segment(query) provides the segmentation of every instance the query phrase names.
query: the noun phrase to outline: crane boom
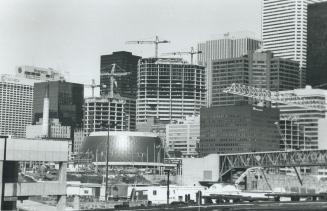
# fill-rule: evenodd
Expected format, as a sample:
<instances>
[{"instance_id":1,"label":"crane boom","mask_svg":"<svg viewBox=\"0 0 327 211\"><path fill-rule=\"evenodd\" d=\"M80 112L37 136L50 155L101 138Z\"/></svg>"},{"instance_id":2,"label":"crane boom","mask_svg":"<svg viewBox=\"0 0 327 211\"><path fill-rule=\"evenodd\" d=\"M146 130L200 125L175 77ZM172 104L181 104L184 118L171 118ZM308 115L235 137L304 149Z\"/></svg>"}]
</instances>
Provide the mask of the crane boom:
<instances>
[{"instance_id":1,"label":"crane boom","mask_svg":"<svg viewBox=\"0 0 327 211\"><path fill-rule=\"evenodd\" d=\"M161 44L166 43L170 43L170 41L166 40L159 40L159 37L157 36L156 35L155 40L151 41L138 40L134 41L127 41L126 44L154 44L155 46L155 58L158 58L158 45Z\"/></svg>"},{"instance_id":2,"label":"crane boom","mask_svg":"<svg viewBox=\"0 0 327 211\"><path fill-rule=\"evenodd\" d=\"M262 102L267 101L272 102L270 103L284 104L292 106L305 108L313 110L324 111L326 110L325 106L317 101L319 100L306 99L299 96L294 93L283 93L271 91L261 88L257 88L241 84L235 83L233 83L222 91L225 93L233 94L258 100Z\"/></svg>"},{"instance_id":3,"label":"crane boom","mask_svg":"<svg viewBox=\"0 0 327 211\"><path fill-rule=\"evenodd\" d=\"M182 55L189 54L191 57L191 64L193 64L193 58L194 54L200 54L203 52L198 50L196 52L192 46L191 49L192 50L185 52L175 52L165 53L162 55Z\"/></svg>"}]
</instances>

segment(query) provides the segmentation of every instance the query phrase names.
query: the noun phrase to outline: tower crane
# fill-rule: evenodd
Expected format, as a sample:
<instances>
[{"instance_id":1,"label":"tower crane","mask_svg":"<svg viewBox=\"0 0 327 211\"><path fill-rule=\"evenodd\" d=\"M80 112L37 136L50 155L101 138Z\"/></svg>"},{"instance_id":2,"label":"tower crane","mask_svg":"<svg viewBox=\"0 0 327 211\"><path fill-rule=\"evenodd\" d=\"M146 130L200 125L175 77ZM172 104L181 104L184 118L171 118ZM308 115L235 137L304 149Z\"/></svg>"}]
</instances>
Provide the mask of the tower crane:
<instances>
[{"instance_id":1,"label":"tower crane","mask_svg":"<svg viewBox=\"0 0 327 211\"><path fill-rule=\"evenodd\" d=\"M157 36L156 35L155 40L151 41L137 40L139 41L127 41L126 44L154 44L155 46L155 58L158 58L158 45L161 44L166 43L170 43L170 41L166 40L159 40L159 37Z\"/></svg>"},{"instance_id":2,"label":"tower crane","mask_svg":"<svg viewBox=\"0 0 327 211\"><path fill-rule=\"evenodd\" d=\"M326 109L324 105L318 100L310 99L306 99L299 96L294 93L289 92L285 93L276 92L261 88L258 88L241 84L235 83L233 83L228 87L223 90L224 93L234 94L240 96L247 97L263 102L263 101L267 101L272 103L283 104L315 110L322 111L326 111Z\"/></svg>"},{"instance_id":3,"label":"tower crane","mask_svg":"<svg viewBox=\"0 0 327 211\"><path fill-rule=\"evenodd\" d=\"M100 71L104 70L108 70L108 73L101 73L101 76L109 76L110 78L110 92L109 97L112 98L113 98L113 93L114 83L117 88L117 80L116 82L115 77L119 77L126 76L130 74L130 72L128 72L116 64L114 63L109 65L108 65L100 69L102 70ZM120 70L125 72L116 72L116 70ZM111 67L111 71L109 73L109 71Z\"/></svg>"},{"instance_id":4,"label":"tower crane","mask_svg":"<svg viewBox=\"0 0 327 211\"><path fill-rule=\"evenodd\" d=\"M191 64L193 64L193 58L194 54L200 54L203 52L198 50L196 52L192 46L191 49L191 50L187 52L175 52L165 53L161 55L182 55L189 54L191 58Z\"/></svg>"},{"instance_id":5,"label":"tower crane","mask_svg":"<svg viewBox=\"0 0 327 211\"><path fill-rule=\"evenodd\" d=\"M86 84L83 86L90 88L92 88L92 98L94 98L94 89L98 87L101 87L106 88L106 85L104 85L96 84L94 79L92 79L92 83L90 84Z\"/></svg>"}]
</instances>

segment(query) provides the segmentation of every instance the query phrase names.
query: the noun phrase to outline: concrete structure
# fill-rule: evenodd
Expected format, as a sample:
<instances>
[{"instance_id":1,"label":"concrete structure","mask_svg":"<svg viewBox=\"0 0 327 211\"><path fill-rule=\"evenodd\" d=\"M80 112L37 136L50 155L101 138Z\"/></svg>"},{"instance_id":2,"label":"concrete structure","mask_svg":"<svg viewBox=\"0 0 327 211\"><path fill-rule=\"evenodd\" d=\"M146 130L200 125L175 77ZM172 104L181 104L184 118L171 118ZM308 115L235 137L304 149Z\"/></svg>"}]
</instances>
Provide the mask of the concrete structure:
<instances>
[{"instance_id":1,"label":"concrete structure","mask_svg":"<svg viewBox=\"0 0 327 211\"><path fill-rule=\"evenodd\" d=\"M219 155L217 154L210 154L210 155L200 158L183 158L182 161L182 185L199 185L199 181L216 182L219 180Z\"/></svg>"},{"instance_id":2,"label":"concrete structure","mask_svg":"<svg viewBox=\"0 0 327 211\"><path fill-rule=\"evenodd\" d=\"M105 96L109 95L110 91L110 76L104 74L110 73L111 69L110 65L116 64L120 67L131 74L123 77L116 77L115 79L117 82L117 87L114 86L113 94L119 94L121 97L136 98L137 94L137 68L138 62L141 57L133 55L131 52L121 51L111 53L110 55L102 55L100 63L101 67L100 74L100 85L101 83L100 92L101 96Z\"/></svg>"},{"instance_id":3,"label":"concrete structure","mask_svg":"<svg viewBox=\"0 0 327 211\"><path fill-rule=\"evenodd\" d=\"M135 162L143 162L145 166L147 162L154 162L154 163L163 161L163 151L161 146L161 142L159 138L156 134L144 132L113 131L110 131L109 136L109 162L129 162L132 164ZM83 143L81 151L89 156L93 161L104 162L106 161L106 155L108 132L105 131L101 132L94 132L90 134L90 136L86 137L85 142Z\"/></svg>"},{"instance_id":4,"label":"concrete structure","mask_svg":"<svg viewBox=\"0 0 327 211\"><path fill-rule=\"evenodd\" d=\"M200 108L205 105L205 71L203 66L189 64L181 59L163 58L148 58L140 60L138 70L138 84L137 107L137 115L136 113L137 124L146 122L148 117L155 117L160 121L164 123L168 123L173 119L181 118L185 116L199 114Z\"/></svg>"},{"instance_id":5,"label":"concrete structure","mask_svg":"<svg viewBox=\"0 0 327 211\"><path fill-rule=\"evenodd\" d=\"M136 112L135 103L135 99L131 98L116 97L112 98L106 97L100 97L98 98L86 98L84 104L83 108L84 112L84 122L83 126L85 134L88 134L92 132L102 131L107 129L110 122L110 130L121 131L135 131L135 120Z\"/></svg>"},{"instance_id":6,"label":"concrete structure","mask_svg":"<svg viewBox=\"0 0 327 211\"><path fill-rule=\"evenodd\" d=\"M52 119L49 123L49 131L46 137L43 133L42 131L43 125L43 121L36 123L36 125L27 125L26 128L26 138L31 139L39 139L43 138L56 139L63 139L70 140L71 138L71 127L69 126L63 126L60 124L58 119Z\"/></svg>"},{"instance_id":7,"label":"concrete structure","mask_svg":"<svg viewBox=\"0 0 327 211\"><path fill-rule=\"evenodd\" d=\"M326 131L327 125L327 120L326 118L324 119L319 119L318 122L318 149L327 149L327 129Z\"/></svg>"},{"instance_id":8,"label":"concrete structure","mask_svg":"<svg viewBox=\"0 0 327 211\"><path fill-rule=\"evenodd\" d=\"M74 148L73 153L74 155L78 154L80 152L81 148L82 145L86 135L83 129L76 129L74 132L74 143L73 150Z\"/></svg>"},{"instance_id":9,"label":"concrete structure","mask_svg":"<svg viewBox=\"0 0 327 211\"><path fill-rule=\"evenodd\" d=\"M8 75L0 75L0 135L10 135L13 137L25 137L25 127L30 124L31 124L32 120L34 80L16 77Z\"/></svg>"},{"instance_id":10,"label":"concrete structure","mask_svg":"<svg viewBox=\"0 0 327 211\"><path fill-rule=\"evenodd\" d=\"M2 190L1 195L1 210L12 210L16 209L16 200L26 200L30 196L57 196L58 201L57 210L64 210L66 202L66 168L68 157L68 143L63 141L49 141L37 140L15 139L8 139L4 137L0 137L0 164L1 186ZM35 161L42 162L55 162L59 163L59 179L56 181L46 181L30 183L23 182L23 183L18 182L18 161L29 162Z\"/></svg>"},{"instance_id":11,"label":"concrete structure","mask_svg":"<svg viewBox=\"0 0 327 211\"><path fill-rule=\"evenodd\" d=\"M321 86L321 88L327 88L327 62L326 57L327 59L327 2L312 4L308 6L308 13L307 18L308 16L307 45L307 83L313 87L318 85L325 84L324 86Z\"/></svg>"},{"instance_id":12,"label":"concrete structure","mask_svg":"<svg viewBox=\"0 0 327 211\"><path fill-rule=\"evenodd\" d=\"M261 107L257 107L248 105L243 105L241 106L215 107L201 109L200 134L200 139L199 152L202 156L213 153L228 153L245 152L268 151L279 150L279 136L277 124L279 120L279 110L277 109Z\"/></svg>"},{"instance_id":13,"label":"concrete structure","mask_svg":"<svg viewBox=\"0 0 327 211\"><path fill-rule=\"evenodd\" d=\"M223 59L212 61L212 106L222 106L235 105L245 103L248 101L246 98L230 94L223 93L222 90L234 83L238 83L258 88L263 88L272 91L290 90L299 87L300 83L299 74L299 65L297 62L286 59L275 57L273 53L269 51L265 52L259 50L255 52L251 52L247 55L240 57L229 59Z\"/></svg>"},{"instance_id":14,"label":"concrete structure","mask_svg":"<svg viewBox=\"0 0 327 211\"><path fill-rule=\"evenodd\" d=\"M281 118L280 124L282 133L281 144L281 148L284 149L283 144L286 140L287 145L286 149L320 149L318 145L324 146L327 140L326 139L323 135L321 135L326 133L322 130L322 134L319 133L319 128L324 125L322 121L327 120L326 114L326 110L324 111L288 105L279 105L280 112ZM312 89L309 85L304 89L297 89L290 91L284 91L280 92L281 94L288 93L294 93L303 99L307 100L311 100L311 106L321 106L327 109L327 91L320 89ZM289 120L287 124L285 124L285 120Z\"/></svg>"},{"instance_id":15,"label":"concrete structure","mask_svg":"<svg viewBox=\"0 0 327 211\"><path fill-rule=\"evenodd\" d=\"M282 0L284 1L276 0L264 0L262 8L262 36L263 46L265 50L270 50L275 53L276 56L293 60L299 62L300 68L301 87L305 86L306 53L307 47L307 8L309 3L321 2L325 0Z\"/></svg>"},{"instance_id":16,"label":"concrete structure","mask_svg":"<svg viewBox=\"0 0 327 211\"><path fill-rule=\"evenodd\" d=\"M249 33L227 33L219 39L213 40L209 40L198 44L198 50L202 51L202 53L198 55L198 63L206 67L207 103L209 107L212 102L212 85L213 81L212 68L212 61L220 59L227 59L240 57L244 55L248 54L248 52L257 50L260 46L260 41L253 36Z\"/></svg>"},{"instance_id":17,"label":"concrete structure","mask_svg":"<svg viewBox=\"0 0 327 211\"><path fill-rule=\"evenodd\" d=\"M187 116L186 118L174 120L169 124L166 125L166 147L168 147L168 151L180 151L184 157L193 157L198 155L198 152L196 150L198 144L200 140L200 116Z\"/></svg>"},{"instance_id":18,"label":"concrete structure","mask_svg":"<svg viewBox=\"0 0 327 211\"><path fill-rule=\"evenodd\" d=\"M38 81L50 81L65 80L65 78L63 74L58 71L51 68L47 68L31 66L24 65L16 68L16 75L17 77L21 77L31 79Z\"/></svg>"}]
</instances>

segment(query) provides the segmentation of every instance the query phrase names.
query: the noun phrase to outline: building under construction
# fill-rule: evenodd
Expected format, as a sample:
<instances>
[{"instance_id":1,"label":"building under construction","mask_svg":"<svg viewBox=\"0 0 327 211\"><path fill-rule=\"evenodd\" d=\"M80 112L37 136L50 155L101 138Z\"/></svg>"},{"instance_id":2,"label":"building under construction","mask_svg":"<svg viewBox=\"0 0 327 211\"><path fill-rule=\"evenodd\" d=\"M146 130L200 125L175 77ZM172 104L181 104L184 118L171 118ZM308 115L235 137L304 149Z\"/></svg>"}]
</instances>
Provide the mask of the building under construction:
<instances>
[{"instance_id":1,"label":"building under construction","mask_svg":"<svg viewBox=\"0 0 327 211\"><path fill-rule=\"evenodd\" d=\"M190 64L180 58L146 58L139 61L138 72L138 87L137 110L137 124L145 123L149 117L155 117L161 122L169 123L173 119L178 119L186 116L200 114L200 108L205 105L206 92L205 87L205 70L203 66Z\"/></svg>"},{"instance_id":2,"label":"building under construction","mask_svg":"<svg viewBox=\"0 0 327 211\"><path fill-rule=\"evenodd\" d=\"M110 130L119 131L131 131L135 130L135 99L129 98L117 97L113 98L105 97L93 97L89 98L86 98L84 104L84 132L87 134L94 132L107 130L109 124Z\"/></svg>"}]
</instances>

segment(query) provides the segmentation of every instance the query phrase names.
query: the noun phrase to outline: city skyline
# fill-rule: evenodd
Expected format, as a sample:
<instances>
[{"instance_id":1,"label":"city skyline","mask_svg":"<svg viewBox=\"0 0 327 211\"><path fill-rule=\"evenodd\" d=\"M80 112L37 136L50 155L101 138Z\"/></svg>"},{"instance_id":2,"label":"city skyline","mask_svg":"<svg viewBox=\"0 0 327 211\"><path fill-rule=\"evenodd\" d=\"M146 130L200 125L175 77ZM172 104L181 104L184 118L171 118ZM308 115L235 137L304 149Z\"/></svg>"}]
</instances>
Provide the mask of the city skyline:
<instances>
[{"instance_id":1,"label":"city skyline","mask_svg":"<svg viewBox=\"0 0 327 211\"><path fill-rule=\"evenodd\" d=\"M1 45L0 54L1 59L0 66L0 73L14 74L15 67L21 65L29 65L54 68L64 72L69 72L68 81L90 84L93 77L99 83L100 56L121 50L129 51L136 55L144 57L150 57L154 55L154 45L128 45L124 43L129 40L151 40L157 35L162 39L171 40L170 44L160 45L158 54L174 51L188 51L192 45L196 47L197 43L210 39L215 39L226 32L251 31L260 39L261 21L261 0L244 1L240 0L227 0L211 1L204 3L196 0L188 1L156 1L156 3L147 0L133 1L128 0L122 1L78 1L78 10L76 1L65 1L46 2L35 0L26 3L22 1L1 1L0 6L0 22L2 26L0 30ZM90 94L90 90L85 91Z\"/></svg>"}]
</instances>

